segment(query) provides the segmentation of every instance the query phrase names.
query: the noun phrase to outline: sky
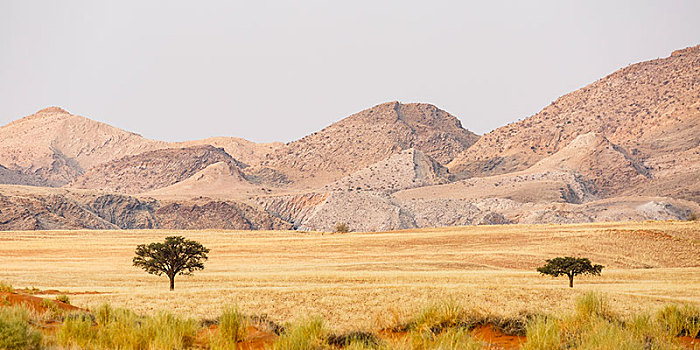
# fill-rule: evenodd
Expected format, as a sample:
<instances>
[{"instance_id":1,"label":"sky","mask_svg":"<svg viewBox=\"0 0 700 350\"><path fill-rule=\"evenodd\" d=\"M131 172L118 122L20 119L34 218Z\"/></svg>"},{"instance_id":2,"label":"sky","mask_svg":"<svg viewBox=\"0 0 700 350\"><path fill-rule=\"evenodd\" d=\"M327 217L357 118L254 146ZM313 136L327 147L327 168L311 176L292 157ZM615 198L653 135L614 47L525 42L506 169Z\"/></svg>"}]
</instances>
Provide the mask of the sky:
<instances>
[{"instance_id":1,"label":"sky","mask_svg":"<svg viewBox=\"0 0 700 350\"><path fill-rule=\"evenodd\" d=\"M0 126L52 105L154 139L169 141L193 140L214 136L236 136L258 142L293 141L361 110L386 101L432 103L458 117L464 127L479 134L532 115L562 95L582 87L632 63L667 56L674 50L700 44L700 1L559 1L380 1L263 1L148 1L0 0Z\"/></svg>"}]
</instances>

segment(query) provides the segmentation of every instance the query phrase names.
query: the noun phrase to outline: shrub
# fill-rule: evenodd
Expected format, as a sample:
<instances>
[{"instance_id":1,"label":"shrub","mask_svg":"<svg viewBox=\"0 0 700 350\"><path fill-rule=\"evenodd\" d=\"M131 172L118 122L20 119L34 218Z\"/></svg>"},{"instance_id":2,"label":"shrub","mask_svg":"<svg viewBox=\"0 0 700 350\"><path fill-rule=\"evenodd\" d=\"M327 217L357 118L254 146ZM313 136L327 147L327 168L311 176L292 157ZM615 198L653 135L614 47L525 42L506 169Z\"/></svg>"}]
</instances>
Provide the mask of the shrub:
<instances>
[{"instance_id":1,"label":"shrub","mask_svg":"<svg viewBox=\"0 0 700 350\"><path fill-rule=\"evenodd\" d=\"M0 349L14 350L39 349L41 341L41 333L37 330L33 329L29 323L30 317L30 311L23 307L16 306L12 307L4 307L0 308Z\"/></svg>"},{"instance_id":2,"label":"shrub","mask_svg":"<svg viewBox=\"0 0 700 350\"><path fill-rule=\"evenodd\" d=\"M9 293L15 293L15 289L12 286L12 285L3 281L0 281L0 292Z\"/></svg>"},{"instance_id":3,"label":"shrub","mask_svg":"<svg viewBox=\"0 0 700 350\"><path fill-rule=\"evenodd\" d=\"M334 229L334 233L346 233L350 232L350 229L347 223L343 222L339 222L335 224Z\"/></svg>"},{"instance_id":4,"label":"shrub","mask_svg":"<svg viewBox=\"0 0 700 350\"><path fill-rule=\"evenodd\" d=\"M60 302L67 304L70 304L70 299L67 295L63 294L56 296L56 298L55 299Z\"/></svg>"}]
</instances>

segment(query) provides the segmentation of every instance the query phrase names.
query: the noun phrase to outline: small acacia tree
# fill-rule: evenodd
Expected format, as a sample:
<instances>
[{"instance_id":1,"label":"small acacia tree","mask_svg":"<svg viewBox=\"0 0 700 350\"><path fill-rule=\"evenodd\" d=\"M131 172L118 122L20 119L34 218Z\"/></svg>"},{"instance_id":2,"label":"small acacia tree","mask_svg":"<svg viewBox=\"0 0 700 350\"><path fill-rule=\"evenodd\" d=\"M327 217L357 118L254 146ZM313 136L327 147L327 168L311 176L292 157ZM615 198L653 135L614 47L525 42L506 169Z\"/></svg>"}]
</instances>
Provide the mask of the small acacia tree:
<instances>
[{"instance_id":1,"label":"small acacia tree","mask_svg":"<svg viewBox=\"0 0 700 350\"><path fill-rule=\"evenodd\" d=\"M550 275L554 277L557 277L565 275L569 278L569 287L573 289L573 284L574 276L583 274L594 275L599 275L604 266L600 265L592 265L590 260L587 258L565 257L557 257L555 258L546 260L546 264L544 266L537 268L537 271L545 275Z\"/></svg>"},{"instance_id":2,"label":"small acacia tree","mask_svg":"<svg viewBox=\"0 0 700 350\"><path fill-rule=\"evenodd\" d=\"M210 251L198 242L192 240L188 240L181 236L172 236L166 238L164 243L157 242L146 245L142 244L137 246L133 260L133 265L142 268L148 273L160 276L164 274L170 279L170 291L174 290L174 280L176 275L190 275L195 271L204 269L204 262L208 259L207 254Z\"/></svg>"}]
</instances>

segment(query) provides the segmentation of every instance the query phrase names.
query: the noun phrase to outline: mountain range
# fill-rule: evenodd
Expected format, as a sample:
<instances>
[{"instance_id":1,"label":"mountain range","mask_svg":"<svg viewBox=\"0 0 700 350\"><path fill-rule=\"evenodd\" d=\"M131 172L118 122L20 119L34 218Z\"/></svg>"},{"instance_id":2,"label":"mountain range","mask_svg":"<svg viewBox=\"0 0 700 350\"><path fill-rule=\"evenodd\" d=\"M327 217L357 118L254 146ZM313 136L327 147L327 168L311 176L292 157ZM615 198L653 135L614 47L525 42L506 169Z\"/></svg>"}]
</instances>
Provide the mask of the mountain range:
<instances>
[{"instance_id":1,"label":"mountain range","mask_svg":"<svg viewBox=\"0 0 700 350\"><path fill-rule=\"evenodd\" d=\"M683 220L700 211L700 45L673 52L670 57L633 64L563 96L534 115L479 136L465 128L457 117L430 104L390 102L368 108L294 142L259 144L239 138L219 137L183 142L156 141L51 106L0 127L0 230L177 228L182 229L286 229L331 231L336 223L345 222L354 231L374 231L436 226L523 223L559 223L637 220Z\"/></svg>"}]
</instances>

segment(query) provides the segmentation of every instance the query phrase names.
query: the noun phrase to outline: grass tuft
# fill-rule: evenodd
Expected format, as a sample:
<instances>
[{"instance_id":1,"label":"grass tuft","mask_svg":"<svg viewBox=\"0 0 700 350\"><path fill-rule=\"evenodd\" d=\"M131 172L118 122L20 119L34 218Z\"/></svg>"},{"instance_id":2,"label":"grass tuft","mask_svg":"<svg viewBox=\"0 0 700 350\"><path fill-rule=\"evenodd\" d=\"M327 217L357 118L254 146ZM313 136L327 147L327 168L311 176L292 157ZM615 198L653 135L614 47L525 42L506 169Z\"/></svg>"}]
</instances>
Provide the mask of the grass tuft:
<instances>
[{"instance_id":1,"label":"grass tuft","mask_svg":"<svg viewBox=\"0 0 700 350\"><path fill-rule=\"evenodd\" d=\"M273 345L273 349L278 350L321 350L330 349L330 346L327 342L328 332L324 325L324 321L319 317L309 317L299 320L285 328L285 330Z\"/></svg>"},{"instance_id":2,"label":"grass tuft","mask_svg":"<svg viewBox=\"0 0 700 350\"><path fill-rule=\"evenodd\" d=\"M236 349L236 344L242 341L246 338L247 334L248 321L240 312L238 308L234 306L229 306L224 309L220 318L217 332L210 337L210 342L212 349Z\"/></svg>"},{"instance_id":3,"label":"grass tuft","mask_svg":"<svg viewBox=\"0 0 700 350\"><path fill-rule=\"evenodd\" d=\"M67 317L57 332L57 340L60 345L70 348L115 349L131 350L142 349L184 349L192 346L196 337L199 325L194 319L184 319L166 312L160 312L153 316L140 316L130 310L113 308L108 305L101 305L95 312L95 323L91 317L83 315Z\"/></svg>"}]
</instances>

